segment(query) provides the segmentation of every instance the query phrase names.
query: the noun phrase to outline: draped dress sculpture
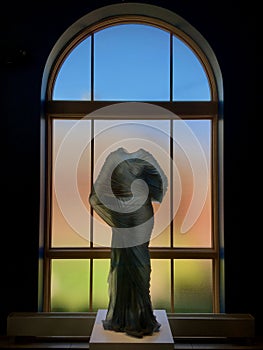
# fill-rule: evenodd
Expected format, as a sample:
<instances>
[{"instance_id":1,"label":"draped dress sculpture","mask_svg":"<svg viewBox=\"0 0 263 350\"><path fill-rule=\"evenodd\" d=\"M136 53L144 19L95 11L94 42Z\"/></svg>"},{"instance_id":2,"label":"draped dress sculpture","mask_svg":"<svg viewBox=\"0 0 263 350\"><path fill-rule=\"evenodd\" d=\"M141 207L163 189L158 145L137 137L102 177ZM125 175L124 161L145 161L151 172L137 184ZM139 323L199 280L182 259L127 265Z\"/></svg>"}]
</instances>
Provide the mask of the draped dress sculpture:
<instances>
[{"instance_id":1,"label":"draped dress sculpture","mask_svg":"<svg viewBox=\"0 0 263 350\"><path fill-rule=\"evenodd\" d=\"M150 256L148 247L154 224L154 214L152 202L156 201L161 203L167 190L167 177L152 154L142 149L132 153L127 152L124 148L120 147L108 155L93 186L89 199L91 206L104 221L110 226L112 231L111 246L111 263L108 277L109 301L106 317L102 322L104 329L120 332L125 332L129 335L141 338L145 335L150 335L160 330L161 325L157 320L153 311L150 293L150 283L151 269Z\"/></svg>"}]
</instances>

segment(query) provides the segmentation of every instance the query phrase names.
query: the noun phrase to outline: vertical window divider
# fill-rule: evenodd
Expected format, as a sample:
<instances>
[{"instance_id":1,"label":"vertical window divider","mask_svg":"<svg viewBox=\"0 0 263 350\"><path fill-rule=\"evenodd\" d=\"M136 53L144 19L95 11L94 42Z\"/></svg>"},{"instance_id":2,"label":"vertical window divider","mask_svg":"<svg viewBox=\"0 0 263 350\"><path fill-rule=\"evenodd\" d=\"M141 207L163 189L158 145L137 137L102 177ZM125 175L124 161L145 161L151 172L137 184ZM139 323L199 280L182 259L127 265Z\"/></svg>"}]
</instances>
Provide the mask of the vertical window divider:
<instances>
[{"instance_id":1,"label":"vertical window divider","mask_svg":"<svg viewBox=\"0 0 263 350\"><path fill-rule=\"evenodd\" d=\"M90 281L89 292L89 311L93 311L93 258L90 258L90 279L89 283Z\"/></svg>"},{"instance_id":2,"label":"vertical window divider","mask_svg":"<svg viewBox=\"0 0 263 350\"><path fill-rule=\"evenodd\" d=\"M170 247L172 248L174 247L173 230L174 232L173 221L173 178L173 121L171 118L170 123Z\"/></svg>"},{"instance_id":3,"label":"vertical window divider","mask_svg":"<svg viewBox=\"0 0 263 350\"><path fill-rule=\"evenodd\" d=\"M170 33L170 102L174 101L173 100L173 35L174 34Z\"/></svg>"},{"instance_id":4,"label":"vertical window divider","mask_svg":"<svg viewBox=\"0 0 263 350\"><path fill-rule=\"evenodd\" d=\"M170 119L170 246L172 249L174 244L173 239L173 121L174 120ZM173 98L173 36L171 32L170 34L170 102L172 102ZM174 259L170 259L171 267L171 312L174 312Z\"/></svg>"},{"instance_id":5,"label":"vertical window divider","mask_svg":"<svg viewBox=\"0 0 263 350\"><path fill-rule=\"evenodd\" d=\"M171 248L172 248L174 244L173 239L173 119L170 119L170 244ZM172 102L173 94L173 36L171 32L170 34L170 102Z\"/></svg>"},{"instance_id":6,"label":"vertical window divider","mask_svg":"<svg viewBox=\"0 0 263 350\"><path fill-rule=\"evenodd\" d=\"M90 160L91 158L90 168L91 166L90 172L91 176L90 189L90 193L91 193L93 185L94 175L94 119L91 119L91 155ZM91 101L94 101L94 33L92 33L91 36L91 72L90 76L91 82ZM89 310L92 311L93 309L93 258L90 258L90 270L89 291ZM94 227L93 216L93 209L91 205L90 208L90 214L91 212L90 221L90 248L93 248L93 231Z\"/></svg>"},{"instance_id":7,"label":"vertical window divider","mask_svg":"<svg viewBox=\"0 0 263 350\"><path fill-rule=\"evenodd\" d=\"M91 168L91 172L90 170L91 178L90 192L91 194L93 184L94 176L94 121L95 120L91 119L91 158L90 156L91 162L90 166ZM91 83L91 101L95 100L94 99L94 35L92 32L91 39L91 77L90 75ZM90 248L93 248L93 227L94 229L93 222L93 209L90 205L90 211L91 215L90 220Z\"/></svg>"},{"instance_id":8,"label":"vertical window divider","mask_svg":"<svg viewBox=\"0 0 263 350\"><path fill-rule=\"evenodd\" d=\"M174 259L172 258L170 259L171 269L171 312L174 313Z\"/></svg>"},{"instance_id":9,"label":"vertical window divider","mask_svg":"<svg viewBox=\"0 0 263 350\"><path fill-rule=\"evenodd\" d=\"M173 236L173 121L171 118L170 123L170 246L172 249L174 245ZM171 312L174 312L174 260L175 259L171 258Z\"/></svg>"},{"instance_id":10,"label":"vertical window divider","mask_svg":"<svg viewBox=\"0 0 263 350\"><path fill-rule=\"evenodd\" d=\"M94 101L94 33L92 33L91 36L91 72L90 76L91 82L90 81L91 85L91 101Z\"/></svg>"},{"instance_id":11,"label":"vertical window divider","mask_svg":"<svg viewBox=\"0 0 263 350\"><path fill-rule=\"evenodd\" d=\"M90 192L91 194L93 184L94 176L94 121L95 120L91 119L91 148L90 153L91 151L91 155L90 159L91 159L90 165L91 169L90 173L91 178L90 185ZM93 216L93 209L91 205L90 206L90 248L93 248L93 231L94 227Z\"/></svg>"}]
</instances>

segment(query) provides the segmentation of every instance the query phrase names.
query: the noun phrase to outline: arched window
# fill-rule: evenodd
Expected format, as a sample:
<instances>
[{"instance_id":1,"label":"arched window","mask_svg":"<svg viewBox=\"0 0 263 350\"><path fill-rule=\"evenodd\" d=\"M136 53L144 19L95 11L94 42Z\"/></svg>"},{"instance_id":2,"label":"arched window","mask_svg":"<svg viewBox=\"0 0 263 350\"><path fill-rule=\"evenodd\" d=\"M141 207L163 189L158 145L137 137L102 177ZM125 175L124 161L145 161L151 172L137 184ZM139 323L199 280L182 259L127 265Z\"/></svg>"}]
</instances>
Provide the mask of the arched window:
<instances>
[{"instance_id":1,"label":"arched window","mask_svg":"<svg viewBox=\"0 0 263 350\"><path fill-rule=\"evenodd\" d=\"M90 208L88 198L93 182L108 154L120 146L131 152L142 147L153 154L164 170L168 179L168 192L160 205L155 205L155 224L150 245L152 270L151 277L151 295L154 308L162 308L169 312L219 312L224 310L222 191L222 85L219 67L211 49L203 37L185 21L177 15L159 7L134 3L108 6L93 12L82 18L64 33L51 53L45 69L43 82L42 169L42 191L40 275L40 309L44 311L95 311L108 305L107 278L110 260L111 231Z\"/></svg>"}]
</instances>

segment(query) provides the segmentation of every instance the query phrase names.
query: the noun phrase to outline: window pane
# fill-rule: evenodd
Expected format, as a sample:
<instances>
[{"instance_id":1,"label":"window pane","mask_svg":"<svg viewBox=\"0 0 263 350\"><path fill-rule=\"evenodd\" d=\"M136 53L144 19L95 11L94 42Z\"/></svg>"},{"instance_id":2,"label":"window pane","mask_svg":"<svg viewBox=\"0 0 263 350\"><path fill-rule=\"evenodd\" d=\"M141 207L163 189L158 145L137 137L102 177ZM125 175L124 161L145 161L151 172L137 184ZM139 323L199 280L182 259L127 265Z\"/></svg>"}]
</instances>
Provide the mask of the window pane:
<instances>
[{"instance_id":1,"label":"window pane","mask_svg":"<svg viewBox=\"0 0 263 350\"><path fill-rule=\"evenodd\" d=\"M89 204L87 199L90 191L90 179L91 175L90 162L90 120L53 120L53 151L52 155L53 159L52 166L53 175L52 198L52 212L51 247L80 247L89 246L90 232L90 223Z\"/></svg>"},{"instance_id":2,"label":"window pane","mask_svg":"<svg viewBox=\"0 0 263 350\"><path fill-rule=\"evenodd\" d=\"M150 291L153 307L155 309L164 309L168 312L172 311L171 310L171 288L170 259L151 259L151 268L152 268L150 284Z\"/></svg>"},{"instance_id":3,"label":"window pane","mask_svg":"<svg viewBox=\"0 0 263 350\"><path fill-rule=\"evenodd\" d=\"M120 147L125 147L127 151L132 152L142 148L151 153L157 161L165 173L168 179L168 189L162 204L154 203L155 218L154 228L152 232L152 237L151 244L155 245L170 246L170 233L169 229L170 215L170 198L169 194L170 190L169 171L170 164L169 147L170 138L169 137L169 129L170 125L168 120L156 120L152 121L148 120L96 120L94 123L94 131L95 135L94 142L94 179L96 179L107 157L112 151L116 150ZM111 246L111 228L99 218L98 215L94 215L94 244ZM158 144L155 142L158 138Z\"/></svg>"},{"instance_id":4,"label":"window pane","mask_svg":"<svg viewBox=\"0 0 263 350\"><path fill-rule=\"evenodd\" d=\"M61 67L58 73L55 83L53 93L53 100L91 100L91 38L89 37L76 46L73 50L67 57Z\"/></svg>"},{"instance_id":5,"label":"window pane","mask_svg":"<svg viewBox=\"0 0 263 350\"><path fill-rule=\"evenodd\" d=\"M85 312L89 311L89 286L90 264L89 260L75 260L71 259L63 260L61 259L51 260L51 311L53 312L57 311L70 312Z\"/></svg>"},{"instance_id":6,"label":"window pane","mask_svg":"<svg viewBox=\"0 0 263 350\"><path fill-rule=\"evenodd\" d=\"M169 33L157 28L151 26L138 24L122 24L124 25L112 26L94 34L94 72L95 100L125 100L129 101L156 100L169 100L169 61L170 57L169 48Z\"/></svg>"},{"instance_id":7,"label":"window pane","mask_svg":"<svg viewBox=\"0 0 263 350\"><path fill-rule=\"evenodd\" d=\"M169 224L166 228L162 227L162 229L161 233L157 235L153 235L149 246L152 247L166 247L170 246L170 226ZM169 208L168 201L166 204L167 211L166 212L165 219L163 216L162 222L160 221L156 221L155 219L155 224L154 231L156 231L158 230L158 226L162 224L164 220L166 220L168 224L169 217L168 219ZM158 210L159 204L153 203L154 210L155 212Z\"/></svg>"},{"instance_id":8,"label":"window pane","mask_svg":"<svg viewBox=\"0 0 263 350\"><path fill-rule=\"evenodd\" d=\"M173 36L173 100L176 101L194 101L192 100L209 101L211 98L211 94L208 80L205 72L203 67L197 57L191 49L179 39Z\"/></svg>"},{"instance_id":9,"label":"window pane","mask_svg":"<svg viewBox=\"0 0 263 350\"><path fill-rule=\"evenodd\" d=\"M212 273L212 260L183 260L174 260L174 278L175 288L174 286L175 293L174 297L175 303L174 308L175 312L181 312L192 313L205 312L209 313L213 312L213 296Z\"/></svg>"},{"instance_id":10,"label":"window pane","mask_svg":"<svg viewBox=\"0 0 263 350\"><path fill-rule=\"evenodd\" d=\"M110 269L110 259L94 259L93 262L93 289L92 307L93 311L97 311L100 308L104 308L105 310L108 306L109 299L108 288L108 276Z\"/></svg>"},{"instance_id":11,"label":"window pane","mask_svg":"<svg viewBox=\"0 0 263 350\"><path fill-rule=\"evenodd\" d=\"M211 247L212 243L212 233L211 224L212 220L211 207L211 120L175 120L173 130L174 159L173 176L173 180L174 226L174 247Z\"/></svg>"}]
</instances>

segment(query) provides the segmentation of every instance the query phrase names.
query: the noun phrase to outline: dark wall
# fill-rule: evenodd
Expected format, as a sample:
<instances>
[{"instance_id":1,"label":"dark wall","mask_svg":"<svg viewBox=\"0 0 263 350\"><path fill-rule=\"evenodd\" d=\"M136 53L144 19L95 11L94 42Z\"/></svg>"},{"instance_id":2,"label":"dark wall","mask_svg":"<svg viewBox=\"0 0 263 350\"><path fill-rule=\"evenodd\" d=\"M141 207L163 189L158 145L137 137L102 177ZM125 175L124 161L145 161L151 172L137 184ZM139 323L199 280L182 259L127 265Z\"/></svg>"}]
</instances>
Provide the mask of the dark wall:
<instances>
[{"instance_id":1,"label":"dark wall","mask_svg":"<svg viewBox=\"0 0 263 350\"><path fill-rule=\"evenodd\" d=\"M30 2L8 2L6 11L1 11L1 106L3 126L2 138L5 142L3 155L7 155L2 163L4 198L2 203L5 208L1 233L0 308L0 333L5 335L7 314L14 311L37 311L38 265L39 174L40 124L40 93L43 70L49 54L58 39L70 25L89 12L99 7L119 2L109 1L86 1L76 0L72 2L52 3ZM261 276L261 250L260 246L262 229L259 219L260 196L258 139L259 129L258 101L256 94L257 67L256 60L256 23L254 19L258 9L248 7L244 8L229 1L209 2L190 0L171 1L136 1L158 5L170 9L190 23L203 35L213 49L221 68L224 86L225 148L225 168L224 172L225 190L225 250L226 312L249 313L255 316L257 335L263 335L263 318ZM19 50L25 50L25 56Z\"/></svg>"}]
</instances>

